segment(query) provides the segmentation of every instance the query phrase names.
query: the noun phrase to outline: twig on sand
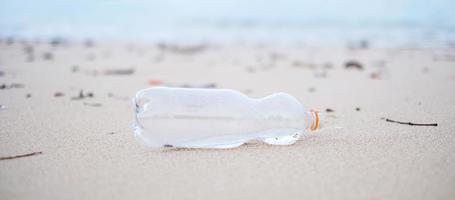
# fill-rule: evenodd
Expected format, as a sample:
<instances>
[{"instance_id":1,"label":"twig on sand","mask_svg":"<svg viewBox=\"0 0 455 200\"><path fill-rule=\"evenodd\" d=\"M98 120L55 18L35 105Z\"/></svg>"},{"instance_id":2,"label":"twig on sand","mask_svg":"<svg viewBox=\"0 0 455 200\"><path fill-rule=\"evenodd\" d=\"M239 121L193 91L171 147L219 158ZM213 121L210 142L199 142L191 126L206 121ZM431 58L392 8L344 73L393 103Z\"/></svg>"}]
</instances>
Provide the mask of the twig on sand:
<instances>
[{"instance_id":1,"label":"twig on sand","mask_svg":"<svg viewBox=\"0 0 455 200\"><path fill-rule=\"evenodd\" d=\"M385 119L386 122L390 122L395 123L408 125L413 126L438 126L438 124L436 123L419 123L407 122L403 122L390 119L386 118L382 118L380 119Z\"/></svg>"},{"instance_id":2,"label":"twig on sand","mask_svg":"<svg viewBox=\"0 0 455 200\"><path fill-rule=\"evenodd\" d=\"M31 156L42 154L42 152L34 152L26 154L12 156L0 157L0 160L7 160L19 158Z\"/></svg>"}]
</instances>

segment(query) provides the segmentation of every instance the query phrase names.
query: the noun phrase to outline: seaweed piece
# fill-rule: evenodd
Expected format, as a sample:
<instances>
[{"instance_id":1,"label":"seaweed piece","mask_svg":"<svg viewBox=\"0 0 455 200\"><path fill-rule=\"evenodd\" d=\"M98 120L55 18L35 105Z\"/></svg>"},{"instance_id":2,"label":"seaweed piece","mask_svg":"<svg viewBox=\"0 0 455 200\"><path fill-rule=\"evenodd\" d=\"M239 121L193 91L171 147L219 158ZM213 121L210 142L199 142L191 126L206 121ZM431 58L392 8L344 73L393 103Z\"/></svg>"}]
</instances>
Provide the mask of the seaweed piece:
<instances>
[{"instance_id":1,"label":"seaweed piece","mask_svg":"<svg viewBox=\"0 0 455 200\"><path fill-rule=\"evenodd\" d=\"M359 62L354 60L349 60L351 61L347 61L344 66L346 66L344 67L348 69L352 68L355 68L361 70L363 69L363 65Z\"/></svg>"}]
</instances>

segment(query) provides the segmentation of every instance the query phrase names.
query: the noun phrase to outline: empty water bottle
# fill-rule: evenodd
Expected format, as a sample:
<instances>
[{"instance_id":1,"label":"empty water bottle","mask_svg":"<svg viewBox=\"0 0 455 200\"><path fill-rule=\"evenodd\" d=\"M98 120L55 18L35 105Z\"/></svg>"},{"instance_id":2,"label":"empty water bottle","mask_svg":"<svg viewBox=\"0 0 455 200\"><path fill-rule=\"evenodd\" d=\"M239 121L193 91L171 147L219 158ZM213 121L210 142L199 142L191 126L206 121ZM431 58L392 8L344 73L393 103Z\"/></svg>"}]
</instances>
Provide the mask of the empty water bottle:
<instances>
[{"instance_id":1,"label":"empty water bottle","mask_svg":"<svg viewBox=\"0 0 455 200\"><path fill-rule=\"evenodd\" d=\"M312 111L307 111L297 99L287 93L276 93L260 99L252 99L237 91L228 89L205 89L154 87L138 91L134 99L135 109L135 135L138 140L149 147L173 147L196 148L231 148L239 146L251 140L257 140L274 145L287 145L295 143L305 131L318 129L321 119L320 113Z\"/></svg>"}]
</instances>

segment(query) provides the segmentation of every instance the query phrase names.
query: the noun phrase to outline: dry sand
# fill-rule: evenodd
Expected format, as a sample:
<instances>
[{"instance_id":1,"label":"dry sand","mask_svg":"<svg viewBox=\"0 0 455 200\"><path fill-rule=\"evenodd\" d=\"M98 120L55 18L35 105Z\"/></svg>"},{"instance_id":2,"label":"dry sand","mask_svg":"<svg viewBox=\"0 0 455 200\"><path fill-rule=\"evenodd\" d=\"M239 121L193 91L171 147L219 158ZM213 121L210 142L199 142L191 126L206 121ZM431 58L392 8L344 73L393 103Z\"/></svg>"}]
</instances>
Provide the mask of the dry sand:
<instances>
[{"instance_id":1,"label":"dry sand","mask_svg":"<svg viewBox=\"0 0 455 200\"><path fill-rule=\"evenodd\" d=\"M169 46L122 44L99 44L89 47L77 43L50 45L46 43L20 43L8 44L4 40L0 45L0 86L5 84L0 92L0 157L4 157L37 152L42 154L19 158L0 160L0 199L288 199L455 199L455 49L368 49L360 50L236 44L199 46ZM214 84L218 87L237 89L252 97L260 97L276 92L287 92L295 96L308 107L321 110L332 109L322 130L310 133L292 146L273 146L255 143L229 150L152 150L139 145L133 137L131 126L133 119L131 100L136 91L149 86L149 80L159 80L168 85L179 86L185 84L197 85ZM437 127L410 126L387 122L380 117L420 123L438 123ZM346 69L344 65L349 59L361 63L364 69ZM85 97L91 93L93 97L75 100L82 89ZM111 69L123 70L120 75ZM105 70L111 70L111 75L105 74Z\"/></svg>"}]
</instances>

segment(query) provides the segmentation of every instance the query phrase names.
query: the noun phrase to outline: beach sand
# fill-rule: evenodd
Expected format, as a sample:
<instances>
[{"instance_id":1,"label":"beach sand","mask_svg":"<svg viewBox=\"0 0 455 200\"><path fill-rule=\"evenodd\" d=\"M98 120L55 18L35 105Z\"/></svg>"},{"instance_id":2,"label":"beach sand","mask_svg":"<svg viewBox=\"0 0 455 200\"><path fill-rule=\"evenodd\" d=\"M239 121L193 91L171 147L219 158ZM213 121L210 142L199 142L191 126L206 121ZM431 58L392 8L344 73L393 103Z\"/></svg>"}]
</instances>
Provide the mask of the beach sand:
<instances>
[{"instance_id":1,"label":"beach sand","mask_svg":"<svg viewBox=\"0 0 455 200\"><path fill-rule=\"evenodd\" d=\"M178 45L165 44L85 43L54 41L53 45L46 42L16 41L3 39L0 43L0 159L0 199L288 199L455 199L455 49L379 49L311 48L292 46L234 43L230 44ZM238 90L252 97L261 97L277 92L286 92L296 97L308 108L324 111L329 108L324 126L320 131L306 133L296 144L288 146L273 146L254 142L232 150L179 149L156 150L146 148L135 141L132 128L133 116L132 98L136 92L153 84L173 86L202 86L207 85ZM388 122L382 118L418 123L437 123L439 126L413 126ZM18 158L9 157L38 152L34 155Z\"/></svg>"}]
</instances>

